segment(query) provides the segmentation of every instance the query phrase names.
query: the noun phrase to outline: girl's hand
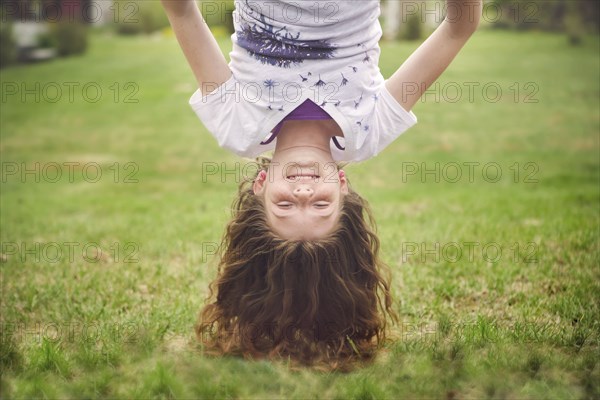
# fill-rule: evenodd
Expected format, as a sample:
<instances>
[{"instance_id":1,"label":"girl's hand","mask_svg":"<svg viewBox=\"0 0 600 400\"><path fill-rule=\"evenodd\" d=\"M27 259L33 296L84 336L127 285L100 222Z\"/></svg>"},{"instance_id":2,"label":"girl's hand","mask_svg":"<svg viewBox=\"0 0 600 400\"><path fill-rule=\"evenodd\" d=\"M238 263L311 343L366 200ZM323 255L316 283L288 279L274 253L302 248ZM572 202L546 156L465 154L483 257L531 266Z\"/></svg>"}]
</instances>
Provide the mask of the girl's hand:
<instances>
[{"instance_id":1,"label":"girl's hand","mask_svg":"<svg viewBox=\"0 0 600 400\"><path fill-rule=\"evenodd\" d=\"M418 48L386 82L386 87L398 102L405 110L410 111L414 105L449 65L478 27L482 11L482 0L447 0L447 15L445 19L426 41Z\"/></svg>"}]
</instances>

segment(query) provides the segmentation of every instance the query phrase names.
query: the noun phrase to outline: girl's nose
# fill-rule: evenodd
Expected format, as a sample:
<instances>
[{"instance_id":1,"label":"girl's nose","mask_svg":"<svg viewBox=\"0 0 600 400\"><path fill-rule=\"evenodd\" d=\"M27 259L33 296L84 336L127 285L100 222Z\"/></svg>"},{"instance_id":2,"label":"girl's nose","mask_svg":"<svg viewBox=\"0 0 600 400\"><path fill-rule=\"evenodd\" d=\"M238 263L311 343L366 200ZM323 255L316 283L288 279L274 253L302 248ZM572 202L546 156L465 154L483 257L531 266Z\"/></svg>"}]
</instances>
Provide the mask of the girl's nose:
<instances>
[{"instance_id":1,"label":"girl's nose","mask_svg":"<svg viewBox=\"0 0 600 400\"><path fill-rule=\"evenodd\" d=\"M309 197L314 193L313 189L308 186L297 186L293 191L294 195L298 197Z\"/></svg>"}]
</instances>

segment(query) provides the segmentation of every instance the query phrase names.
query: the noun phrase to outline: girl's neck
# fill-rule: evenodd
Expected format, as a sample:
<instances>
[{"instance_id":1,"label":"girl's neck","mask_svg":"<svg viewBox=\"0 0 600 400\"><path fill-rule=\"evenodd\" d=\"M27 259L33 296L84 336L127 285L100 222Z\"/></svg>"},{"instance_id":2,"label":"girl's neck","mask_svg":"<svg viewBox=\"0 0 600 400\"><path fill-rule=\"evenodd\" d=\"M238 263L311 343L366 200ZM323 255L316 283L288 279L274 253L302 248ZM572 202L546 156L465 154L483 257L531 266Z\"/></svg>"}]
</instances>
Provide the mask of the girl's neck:
<instances>
[{"instance_id":1,"label":"girl's neck","mask_svg":"<svg viewBox=\"0 0 600 400\"><path fill-rule=\"evenodd\" d=\"M331 157L330 143L332 136L343 136L342 131L334 120L291 120L284 123L277 137L277 141L275 150L275 154L279 152L286 151L297 148L311 148L320 150L326 153Z\"/></svg>"}]
</instances>

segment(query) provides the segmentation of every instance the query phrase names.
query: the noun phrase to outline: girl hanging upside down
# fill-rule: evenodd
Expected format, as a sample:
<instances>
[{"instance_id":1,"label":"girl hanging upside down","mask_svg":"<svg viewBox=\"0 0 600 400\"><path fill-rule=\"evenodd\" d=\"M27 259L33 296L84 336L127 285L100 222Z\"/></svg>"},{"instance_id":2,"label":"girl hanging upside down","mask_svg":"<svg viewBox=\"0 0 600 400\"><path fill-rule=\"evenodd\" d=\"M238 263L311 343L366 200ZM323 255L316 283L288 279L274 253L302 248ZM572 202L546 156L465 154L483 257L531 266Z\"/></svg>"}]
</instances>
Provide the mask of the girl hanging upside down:
<instances>
[{"instance_id":1,"label":"girl hanging upside down","mask_svg":"<svg viewBox=\"0 0 600 400\"><path fill-rule=\"evenodd\" d=\"M162 0L171 24L199 85L189 104L220 145L243 157L257 158L259 168L255 178L241 184L221 246L221 257L217 279L211 285L211 297L200 314L195 333L209 351L221 354L238 354L248 357L285 357L304 364L346 369L358 360L370 360L385 338L387 323L395 319L387 269L378 256L379 244L368 203L352 189L339 162L359 162L375 156L418 120L410 109L443 72L477 28L481 14L482 0L447 0L447 16L438 28L386 81L378 68L380 49L378 43L381 36L379 0L336 1L235 0L233 46L228 65L193 0ZM273 151L271 159L257 157L267 151Z\"/></svg>"}]
</instances>

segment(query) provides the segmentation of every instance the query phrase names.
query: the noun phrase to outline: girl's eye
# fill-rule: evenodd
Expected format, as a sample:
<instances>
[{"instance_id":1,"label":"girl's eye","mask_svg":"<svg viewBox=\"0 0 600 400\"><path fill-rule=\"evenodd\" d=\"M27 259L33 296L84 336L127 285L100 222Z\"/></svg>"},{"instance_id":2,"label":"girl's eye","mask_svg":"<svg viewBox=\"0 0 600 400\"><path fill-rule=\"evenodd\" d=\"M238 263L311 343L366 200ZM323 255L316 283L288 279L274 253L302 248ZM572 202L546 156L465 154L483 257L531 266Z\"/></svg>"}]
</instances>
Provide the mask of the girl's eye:
<instances>
[{"instance_id":1,"label":"girl's eye","mask_svg":"<svg viewBox=\"0 0 600 400\"><path fill-rule=\"evenodd\" d=\"M293 203L287 202L280 202L276 205L281 209L287 209L291 208L292 204Z\"/></svg>"},{"instance_id":2,"label":"girl's eye","mask_svg":"<svg viewBox=\"0 0 600 400\"><path fill-rule=\"evenodd\" d=\"M323 209L328 207L329 205L329 203L321 202L317 202L319 203L315 203L314 206L319 209Z\"/></svg>"}]
</instances>

